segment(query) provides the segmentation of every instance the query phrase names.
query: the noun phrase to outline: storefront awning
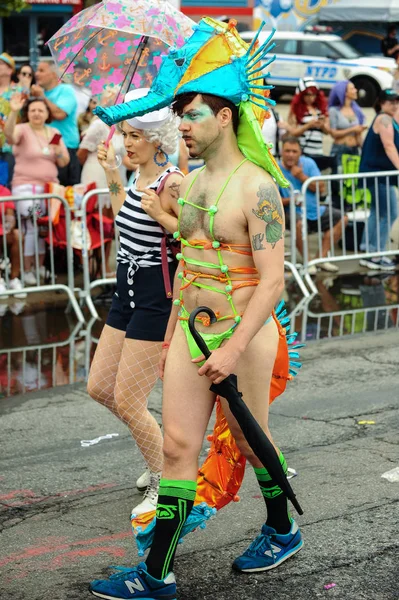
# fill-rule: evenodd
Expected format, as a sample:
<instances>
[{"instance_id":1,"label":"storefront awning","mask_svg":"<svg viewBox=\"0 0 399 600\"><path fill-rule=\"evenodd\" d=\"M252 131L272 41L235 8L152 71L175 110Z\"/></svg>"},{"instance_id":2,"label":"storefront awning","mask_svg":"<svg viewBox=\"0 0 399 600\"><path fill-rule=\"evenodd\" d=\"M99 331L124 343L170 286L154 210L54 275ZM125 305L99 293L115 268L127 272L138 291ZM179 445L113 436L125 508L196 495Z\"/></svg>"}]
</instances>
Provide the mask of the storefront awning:
<instances>
[{"instance_id":1,"label":"storefront awning","mask_svg":"<svg viewBox=\"0 0 399 600\"><path fill-rule=\"evenodd\" d=\"M44 5L74 5L74 6L82 4L82 0L26 0L26 4L39 5L37 4Z\"/></svg>"},{"instance_id":2,"label":"storefront awning","mask_svg":"<svg viewBox=\"0 0 399 600\"><path fill-rule=\"evenodd\" d=\"M339 1L321 7L318 16L318 20L322 22L378 22L382 23L387 22L395 22L399 21L399 4L398 0L337 0Z\"/></svg>"}]
</instances>

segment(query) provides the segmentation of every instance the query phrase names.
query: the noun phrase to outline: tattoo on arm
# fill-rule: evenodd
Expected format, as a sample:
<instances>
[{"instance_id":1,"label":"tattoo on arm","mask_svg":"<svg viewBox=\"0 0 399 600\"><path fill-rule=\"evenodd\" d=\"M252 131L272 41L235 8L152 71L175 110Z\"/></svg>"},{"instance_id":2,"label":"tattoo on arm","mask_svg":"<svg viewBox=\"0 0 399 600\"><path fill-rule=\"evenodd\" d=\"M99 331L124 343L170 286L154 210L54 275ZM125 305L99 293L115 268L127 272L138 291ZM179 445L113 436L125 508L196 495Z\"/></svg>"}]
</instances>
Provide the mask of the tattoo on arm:
<instances>
[{"instance_id":1,"label":"tattoo on arm","mask_svg":"<svg viewBox=\"0 0 399 600\"><path fill-rule=\"evenodd\" d=\"M393 119L388 115L385 114L381 116L380 123L384 128L388 128L391 124L392 126Z\"/></svg>"},{"instance_id":2,"label":"tattoo on arm","mask_svg":"<svg viewBox=\"0 0 399 600\"><path fill-rule=\"evenodd\" d=\"M111 181L109 184L109 190L111 195L117 196L122 190L122 186L118 183L114 181Z\"/></svg>"},{"instance_id":3,"label":"tattoo on arm","mask_svg":"<svg viewBox=\"0 0 399 600\"><path fill-rule=\"evenodd\" d=\"M252 236L252 243L253 251L264 250L265 248L263 244L262 243L264 239L264 235L263 233L259 233Z\"/></svg>"},{"instance_id":4,"label":"tattoo on arm","mask_svg":"<svg viewBox=\"0 0 399 600\"><path fill-rule=\"evenodd\" d=\"M273 249L277 242L283 238L283 208L275 185L271 183L261 184L257 193L258 201L256 211L254 208L252 211L255 216L266 223L265 234L266 238L266 242L270 243ZM263 247L255 247L255 241L256 236L253 236L253 250L263 249ZM256 241L258 243L262 246L263 237L262 239Z\"/></svg>"},{"instance_id":5,"label":"tattoo on arm","mask_svg":"<svg viewBox=\"0 0 399 600\"><path fill-rule=\"evenodd\" d=\"M170 185L169 184L169 188L171 196L177 200L180 196L180 185L177 183L175 182Z\"/></svg>"}]
</instances>

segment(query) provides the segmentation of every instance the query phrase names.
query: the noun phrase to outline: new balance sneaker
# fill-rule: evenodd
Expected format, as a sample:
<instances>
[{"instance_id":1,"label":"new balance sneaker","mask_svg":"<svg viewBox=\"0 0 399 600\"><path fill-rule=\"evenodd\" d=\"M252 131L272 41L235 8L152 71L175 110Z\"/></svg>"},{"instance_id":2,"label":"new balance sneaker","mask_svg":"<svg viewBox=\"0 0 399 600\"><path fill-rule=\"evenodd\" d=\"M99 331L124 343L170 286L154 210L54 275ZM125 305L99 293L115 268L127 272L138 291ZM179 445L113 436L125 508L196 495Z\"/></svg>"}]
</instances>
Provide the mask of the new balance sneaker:
<instances>
[{"instance_id":1,"label":"new balance sneaker","mask_svg":"<svg viewBox=\"0 0 399 600\"><path fill-rule=\"evenodd\" d=\"M234 561L233 565L233 569L242 572L257 572L269 570L277 567L286 560L302 548L303 543L298 526L293 519L291 528L289 533L284 535L276 533L275 529L263 524L261 534L254 540L243 554Z\"/></svg>"},{"instance_id":2,"label":"new balance sneaker","mask_svg":"<svg viewBox=\"0 0 399 600\"><path fill-rule=\"evenodd\" d=\"M150 472L150 478L149 484L144 493L143 501L132 509L132 518L133 518L150 511L156 510L157 503L158 499L158 492L161 474L162 473L154 473Z\"/></svg>"},{"instance_id":3,"label":"new balance sneaker","mask_svg":"<svg viewBox=\"0 0 399 600\"><path fill-rule=\"evenodd\" d=\"M359 264L373 270L394 271L396 267L395 263L387 257L384 256L380 258L378 257L374 258L360 259Z\"/></svg>"},{"instance_id":4,"label":"new balance sneaker","mask_svg":"<svg viewBox=\"0 0 399 600\"><path fill-rule=\"evenodd\" d=\"M89 591L95 596L109 600L125 600L129 599L152 600L176 600L176 583L174 574L170 573L162 580L154 579L147 571L146 563L140 563L137 567L131 568L115 567L119 572L114 574L107 580L94 580L89 586Z\"/></svg>"},{"instance_id":5,"label":"new balance sneaker","mask_svg":"<svg viewBox=\"0 0 399 600\"><path fill-rule=\"evenodd\" d=\"M141 476L137 479L136 484L136 486L139 492L144 492L150 484L150 471L148 467L147 467Z\"/></svg>"}]
</instances>

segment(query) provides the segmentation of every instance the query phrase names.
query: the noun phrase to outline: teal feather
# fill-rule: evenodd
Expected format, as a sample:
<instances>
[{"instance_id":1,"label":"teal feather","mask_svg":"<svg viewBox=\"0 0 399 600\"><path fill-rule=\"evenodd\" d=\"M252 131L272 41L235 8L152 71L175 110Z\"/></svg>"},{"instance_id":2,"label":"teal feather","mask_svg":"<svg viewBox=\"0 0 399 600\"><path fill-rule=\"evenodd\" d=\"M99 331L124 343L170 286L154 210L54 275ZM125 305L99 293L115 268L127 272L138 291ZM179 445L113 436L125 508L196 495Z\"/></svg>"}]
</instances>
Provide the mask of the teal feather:
<instances>
[{"instance_id":1,"label":"teal feather","mask_svg":"<svg viewBox=\"0 0 399 600\"><path fill-rule=\"evenodd\" d=\"M274 87L275 86L267 85L250 85L251 89L264 89L262 90L269 89L273 89Z\"/></svg>"},{"instance_id":2,"label":"teal feather","mask_svg":"<svg viewBox=\"0 0 399 600\"><path fill-rule=\"evenodd\" d=\"M264 61L260 67L256 67L256 70L255 67L255 63L253 66L249 67L246 68L246 72L249 74L254 71L262 70L266 67L268 66L276 60L276 55L274 54L273 56L269 57L270 58L266 61Z\"/></svg>"},{"instance_id":3,"label":"teal feather","mask_svg":"<svg viewBox=\"0 0 399 600\"><path fill-rule=\"evenodd\" d=\"M252 50L263 28L266 24L265 20L264 22L263 20L254 38L251 43L247 52L246 55L250 55L250 53Z\"/></svg>"},{"instance_id":4,"label":"teal feather","mask_svg":"<svg viewBox=\"0 0 399 600\"><path fill-rule=\"evenodd\" d=\"M294 343L298 334L297 332L294 332L288 336L287 337L287 343L290 345Z\"/></svg>"},{"instance_id":5,"label":"teal feather","mask_svg":"<svg viewBox=\"0 0 399 600\"><path fill-rule=\"evenodd\" d=\"M255 67L256 63L260 62L265 55L269 54L275 48L276 44L273 42L270 46L266 47L266 44L261 47L255 55L253 55L252 59L246 62L246 70L250 70Z\"/></svg>"},{"instance_id":6,"label":"teal feather","mask_svg":"<svg viewBox=\"0 0 399 600\"><path fill-rule=\"evenodd\" d=\"M302 363L300 362L295 361L291 361L288 363L292 366L297 368L301 368L302 367Z\"/></svg>"},{"instance_id":7,"label":"teal feather","mask_svg":"<svg viewBox=\"0 0 399 600\"><path fill-rule=\"evenodd\" d=\"M255 100L250 100L250 102L256 106L260 107L263 110L269 110L269 109L265 104L261 104L257 102L253 101ZM277 103L274 101L269 99L266 101L274 106Z\"/></svg>"},{"instance_id":8,"label":"teal feather","mask_svg":"<svg viewBox=\"0 0 399 600\"><path fill-rule=\"evenodd\" d=\"M248 55L248 51L245 56L249 56L247 63L248 64L253 62L257 59L258 55L264 51L264 50L268 45L276 32L276 28L273 28L270 35L269 36L265 41L258 49L254 54L250 55ZM274 44L273 48L276 45Z\"/></svg>"},{"instance_id":9,"label":"teal feather","mask_svg":"<svg viewBox=\"0 0 399 600\"><path fill-rule=\"evenodd\" d=\"M262 95L257 93L251 93L250 96L252 96L252 97L266 101L269 100Z\"/></svg>"},{"instance_id":10,"label":"teal feather","mask_svg":"<svg viewBox=\"0 0 399 600\"><path fill-rule=\"evenodd\" d=\"M275 308L276 316L279 317L280 312L285 305L285 301L283 300L281 300L278 305L276 309Z\"/></svg>"},{"instance_id":11,"label":"teal feather","mask_svg":"<svg viewBox=\"0 0 399 600\"><path fill-rule=\"evenodd\" d=\"M249 83L255 81L259 81L259 79L270 77L270 72L269 72L265 74L262 74L262 76L256 76L247 78L247 80ZM271 86L271 88L274 88L274 86Z\"/></svg>"},{"instance_id":12,"label":"teal feather","mask_svg":"<svg viewBox=\"0 0 399 600\"><path fill-rule=\"evenodd\" d=\"M297 369L299 369L302 367L302 363L296 360L291 360L300 358L300 354L297 350L305 346L305 344L296 344L290 349L288 349L289 363L289 374L295 377L298 373ZM275 310L275 313L282 327L291 321L287 315L287 311L284 300L281 300ZM286 335L286 339L288 346L292 346L295 342L298 335L298 332L294 332ZM287 333L290 329L290 326L285 327Z\"/></svg>"}]
</instances>

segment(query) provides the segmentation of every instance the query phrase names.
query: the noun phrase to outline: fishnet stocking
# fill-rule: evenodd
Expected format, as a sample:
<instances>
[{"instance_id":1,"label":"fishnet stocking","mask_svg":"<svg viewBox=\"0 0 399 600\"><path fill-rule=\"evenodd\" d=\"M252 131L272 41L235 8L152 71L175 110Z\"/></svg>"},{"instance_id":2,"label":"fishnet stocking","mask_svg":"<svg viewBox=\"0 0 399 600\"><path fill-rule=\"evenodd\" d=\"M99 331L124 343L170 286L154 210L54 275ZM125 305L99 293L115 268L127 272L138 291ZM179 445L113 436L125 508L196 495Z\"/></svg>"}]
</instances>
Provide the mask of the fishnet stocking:
<instances>
[{"instance_id":1,"label":"fishnet stocking","mask_svg":"<svg viewBox=\"0 0 399 600\"><path fill-rule=\"evenodd\" d=\"M159 425L147 408L147 398L153 387L158 377L158 367L161 351L161 343L129 339L125 339L116 378L114 396L119 415L128 426L151 472L161 472L163 464L163 455L162 450L163 440Z\"/></svg>"},{"instance_id":2,"label":"fishnet stocking","mask_svg":"<svg viewBox=\"0 0 399 600\"><path fill-rule=\"evenodd\" d=\"M125 332L105 325L102 332L91 366L89 375L87 388L89 394L93 399L107 407L116 417L120 418L115 401L114 393L116 378L125 338Z\"/></svg>"}]
</instances>

